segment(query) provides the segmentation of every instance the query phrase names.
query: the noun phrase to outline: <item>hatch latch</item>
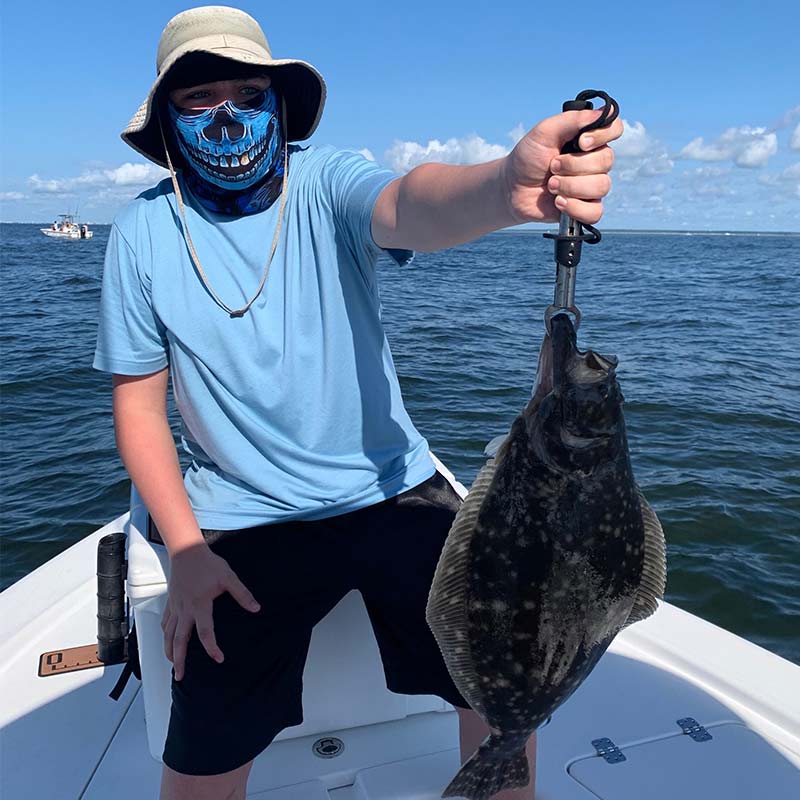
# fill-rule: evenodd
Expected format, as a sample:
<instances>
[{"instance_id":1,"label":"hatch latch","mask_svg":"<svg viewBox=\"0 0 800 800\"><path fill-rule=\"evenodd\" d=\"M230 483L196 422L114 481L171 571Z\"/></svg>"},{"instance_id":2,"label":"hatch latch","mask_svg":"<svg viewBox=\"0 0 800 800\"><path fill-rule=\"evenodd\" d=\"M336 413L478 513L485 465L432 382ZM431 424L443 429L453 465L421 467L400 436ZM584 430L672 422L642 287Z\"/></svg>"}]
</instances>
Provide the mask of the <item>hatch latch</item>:
<instances>
[{"instance_id":1,"label":"hatch latch","mask_svg":"<svg viewBox=\"0 0 800 800\"><path fill-rule=\"evenodd\" d=\"M608 738L593 739L591 743L599 756L603 757L606 762L612 764L627 761L626 757L615 743Z\"/></svg>"},{"instance_id":2,"label":"hatch latch","mask_svg":"<svg viewBox=\"0 0 800 800\"><path fill-rule=\"evenodd\" d=\"M694 718L688 717L676 720L677 725L681 727L683 733L689 735L694 741L699 742L707 741L713 738L706 728L699 724Z\"/></svg>"}]
</instances>

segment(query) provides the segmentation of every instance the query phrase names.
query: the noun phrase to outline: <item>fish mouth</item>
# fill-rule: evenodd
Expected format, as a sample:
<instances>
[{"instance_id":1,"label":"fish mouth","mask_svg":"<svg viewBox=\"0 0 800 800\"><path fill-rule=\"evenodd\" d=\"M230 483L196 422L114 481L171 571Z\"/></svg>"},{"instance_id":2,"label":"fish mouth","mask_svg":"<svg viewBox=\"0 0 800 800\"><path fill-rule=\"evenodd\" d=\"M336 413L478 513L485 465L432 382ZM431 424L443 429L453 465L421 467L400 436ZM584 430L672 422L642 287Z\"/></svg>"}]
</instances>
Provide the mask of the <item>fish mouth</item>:
<instances>
[{"instance_id":1,"label":"fish mouth","mask_svg":"<svg viewBox=\"0 0 800 800\"><path fill-rule=\"evenodd\" d=\"M611 434L607 431L595 433L589 433L589 435L577 435L572 433L563 426L560 430L560 437L563 444L567 447L574 450L585 450L594 446L603 445L611 439Z\"/></svg>"},{"instance_id":2,"label":"fish mouth","mask_svg":"<svg viewBox=\"0 0 800 800\"><path fill-rule=\"evenodd\" d=\"M565 314L558 314L551 321L552 357L552 379L553 387L557 392L566 389L568 385L583 384L595 384L607 381L612 378L618 363L617 357L612 355L603 355L593 350L582 351L578 349L575 327L570 317Z\"/></svg>"}]
</instances>

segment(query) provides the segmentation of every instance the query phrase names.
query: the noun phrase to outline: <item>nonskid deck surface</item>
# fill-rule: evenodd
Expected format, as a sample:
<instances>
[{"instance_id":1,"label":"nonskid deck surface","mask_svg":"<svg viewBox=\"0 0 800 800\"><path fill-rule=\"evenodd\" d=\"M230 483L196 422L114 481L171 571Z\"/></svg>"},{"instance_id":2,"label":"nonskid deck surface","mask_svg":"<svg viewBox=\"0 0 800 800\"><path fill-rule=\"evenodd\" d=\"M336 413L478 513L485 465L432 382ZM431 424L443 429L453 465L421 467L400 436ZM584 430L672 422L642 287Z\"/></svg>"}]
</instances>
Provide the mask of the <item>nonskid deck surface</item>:
<instances>
[{"instance_id":1,"label":"nonskid deck surface","mask_svg":"<svg viewBox=\"0 0 800 800\"><path fill-rule=\"evenodd\" d=\"M590 677L540 732L536 800L664 800L724 797L728 800L789 800L800 796L800 668L764 650L665 603L653 617L620 635ZM95 549L101 535L121 528L121 518L83 540L0 595L0 680L3 686L0 795L6 800L34 797L130 800L157 797L161 766L147 751L142 688L132 679L118 703L107 697L122 667L116 666L41 678L36 673L41 652L91 643L95 634ZM417 713L399 720L275 742L255 763L247 797L263 800L433 800L458 768L457 721L454 711ZM313 754L313 744L326 735L342 740L342 754L325 760ZM712 734L710 740L697 742L682 732L676 720L692 717ZM598 756L592 741L609 738L626 757L614 765Z\"/></svg>"}]
</instances>

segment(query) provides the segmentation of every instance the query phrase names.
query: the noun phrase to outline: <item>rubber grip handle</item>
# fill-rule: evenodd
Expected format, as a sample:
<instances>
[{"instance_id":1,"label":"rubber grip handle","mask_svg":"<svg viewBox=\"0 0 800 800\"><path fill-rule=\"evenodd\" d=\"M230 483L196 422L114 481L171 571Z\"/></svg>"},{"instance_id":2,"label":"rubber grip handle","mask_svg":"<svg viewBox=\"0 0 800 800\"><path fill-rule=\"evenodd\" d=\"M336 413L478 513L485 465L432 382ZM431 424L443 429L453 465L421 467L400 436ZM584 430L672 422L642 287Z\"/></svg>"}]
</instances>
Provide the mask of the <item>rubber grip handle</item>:
<instances>
[{"instance_id":1,"label":"rubber grip handle","mask_svg":"<svg viewBox=\"0 0 800 800\"><path fill-rule=\"evenodd\" d=\"M97 629L98 659L104 663L119 663L125 660L125 642L128 631L128 622L125 604L125 534L119 532L106 535L99 541L97 551Z\"/></svg>"}]
</instances>

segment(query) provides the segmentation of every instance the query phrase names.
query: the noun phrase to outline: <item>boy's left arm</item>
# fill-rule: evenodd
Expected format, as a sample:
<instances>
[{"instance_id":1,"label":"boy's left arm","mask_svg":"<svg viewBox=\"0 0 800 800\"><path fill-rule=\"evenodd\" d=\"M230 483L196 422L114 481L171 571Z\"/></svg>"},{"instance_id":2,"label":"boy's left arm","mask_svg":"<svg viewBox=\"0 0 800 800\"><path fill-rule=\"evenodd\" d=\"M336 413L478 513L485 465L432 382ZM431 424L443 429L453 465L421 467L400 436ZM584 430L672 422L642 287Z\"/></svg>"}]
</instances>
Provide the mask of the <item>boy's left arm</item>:
<instances>
[{"instance_id":1,"label":"boy's left arm","mask_svg":"<svg viewBox=\"0 0 800 800\"><path fill-rule=\"evenodd\" d=\"M527 222L552 222L558 220L562 211L580 221L594 225L602 216L602 199L610 189L611 183L608 173L613 163L613 152L607 144L622 135L622 121L618 118L609 126L583 135L580 140L581 153L560 155L561 147L575 136L581 128L597 119L602 109L564 112L542 121L524 136L507 157L472 166L457 166L441 164L422 164L388 185L378 198L372 216L372 236L380 247L433 251L470 241L488 232Z\"/></svg>"}]
</instances>

